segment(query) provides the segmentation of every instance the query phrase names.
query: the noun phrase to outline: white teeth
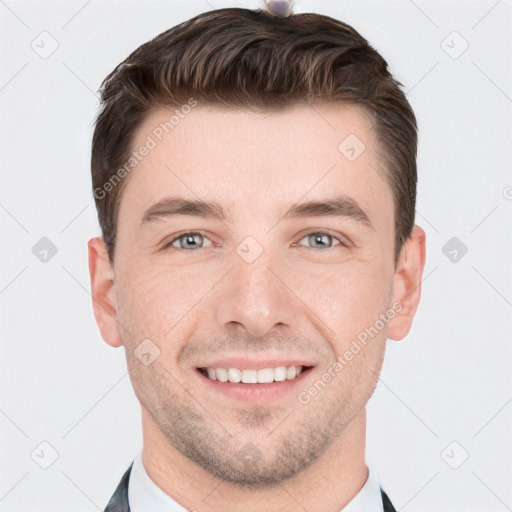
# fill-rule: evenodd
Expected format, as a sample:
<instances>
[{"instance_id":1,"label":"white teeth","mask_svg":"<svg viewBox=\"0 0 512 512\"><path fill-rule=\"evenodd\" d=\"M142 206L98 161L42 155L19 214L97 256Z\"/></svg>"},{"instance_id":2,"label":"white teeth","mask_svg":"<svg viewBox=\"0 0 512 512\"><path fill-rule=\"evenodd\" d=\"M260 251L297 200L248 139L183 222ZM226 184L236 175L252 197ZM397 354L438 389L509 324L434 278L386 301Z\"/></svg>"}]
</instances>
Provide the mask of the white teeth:
<instances>
[{"instance_id":1,"label":"white teeth","mask_svg":"<svg viewBox=\"0 0 512 512\"><path fill-rule=\"evenodd\" d=\"M258 382L257 377L257 371L255 370L242 370L242 382L245 383L256 383Z\"/></svg>"},{"instance_id":2,"label":"white teeth","mask_svg":"<svg viewBox=\"0 0 512 512\"><path fill-rule=\"evenodd\" d=\"M286 379L286 367L282 366L278 367L273 370L274 376L274 380L279 382L281 381L285 381Z\"/></svg>"},{"instance_id":3,"label":"white teeth","mask_svg":"<svg viewBox=\"0 0 512 512\"><path fill-rule=\"evenodd\" d=\"M266 369L261 369L257 371L257 379L258 383L268 383L273 382L274 378L273 370L270 368L264 368Z\"/></svg>"},{"instance_id":4,"label":"white teeth","mask_svg":"<svg viewBox=\"0 0 512 512\"><path fill-rule=\"evenodd\" d=\"M228 378L229 382L236 383L237 383L241 382L242 378L242 372L239 370L235 368L230 368L228 371Z\"/></svg>"},{"instance_id":5,"label":"white teeth","mask_svg":"<svg viewBox=\"0 0 512 512\"><path fill-rule=\"evenodd\" d=\"M221 382L227 382L228 378L228 375L226 369L222 368L217 368L215 371L217 380Z\"/></svg>"},{"instance_id":6,"label":"white teeth","mask_svg":"<svg viewBox=\"0 0 512 512\"><path fill-rule=\"evenodd\" d=\"M208 378L222 382L243 383L247 384L279 382L287 380L292 380L301 374L303 370L303 366L291 366L289 367L281 366L274 368L266 368L257 370L249 369L242 370L235 368L205 368Z\"/></svg>"}]
</instances>

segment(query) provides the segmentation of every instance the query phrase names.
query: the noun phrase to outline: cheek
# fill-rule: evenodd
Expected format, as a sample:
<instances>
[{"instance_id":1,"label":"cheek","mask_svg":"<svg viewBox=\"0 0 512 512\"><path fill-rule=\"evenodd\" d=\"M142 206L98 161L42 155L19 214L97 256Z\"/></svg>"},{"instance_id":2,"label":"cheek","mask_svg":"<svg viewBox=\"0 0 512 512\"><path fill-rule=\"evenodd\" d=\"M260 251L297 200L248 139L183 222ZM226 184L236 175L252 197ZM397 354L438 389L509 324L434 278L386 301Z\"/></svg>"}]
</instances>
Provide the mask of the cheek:
<instances>
[{"instance_id":1,"label":"cheek","mask_svg":"<svg viewBox=\"0 0 512 512\"><path fill-rule=\"evenodd\" d=\"M359 344L361 351L355 354L349 350L340 354L343 361L351 353L351 359L345 363L342 377L340 381L341 392L348 393L350 398L346 401L352 402L357 406L364 406L372 395L376 387L381 370L384 358L386 340L381 333L365 345Z\"/></svg>"},{"instance_id":2,"label":"cheek","mask_svg":"<svg viewBox=\"0 0 512 512\"><path fill-rule=\"evenodd\" d=\"M366 262L354 262L339 266L328 271L324 268L317 271L309 271L300 281L300 297L324 322L330 328L328 336L331 340L335 335L338 344L343 345L350 342L357 337L360 332L372 325L387 308L391 290L392 276L384 273L380 261L376 260L370 264ZM343 347L334 347L339 349Z\"/></svg>"},{"instance_id":3,"label":"cheek","mask_svg":"<svg viewBox=\"0 0 512 512\"><path fill-rule=\"evenodd\" d=\"M192 321L202 298L208 293L222 275L223 269L210 269L206 272L196 265L184 266L174 266L162 264L151 264L141 260L140 262L132 261L119 266L116 270L116 288L118 299L118 320L129 332L125 335L134 341L146 338L153 339L163 347L172 347L179 351L179 334L189 330L188 320Z\"/></svg>"},{"instance_id":4,"label":"cheek","mask_svg":"<svg viewBox=\"0 0 512 512\"><path fill-rule=\"evenodd\" d=\"M146 264L138 267L134 265L120 269L116 278L116 288L118 300L118 320L133 336L158 340L163 338L186 313L190 308L189 304L193 288L182 272L177 272L173 269L166 269Z\"/></svg>"}]
</instances>

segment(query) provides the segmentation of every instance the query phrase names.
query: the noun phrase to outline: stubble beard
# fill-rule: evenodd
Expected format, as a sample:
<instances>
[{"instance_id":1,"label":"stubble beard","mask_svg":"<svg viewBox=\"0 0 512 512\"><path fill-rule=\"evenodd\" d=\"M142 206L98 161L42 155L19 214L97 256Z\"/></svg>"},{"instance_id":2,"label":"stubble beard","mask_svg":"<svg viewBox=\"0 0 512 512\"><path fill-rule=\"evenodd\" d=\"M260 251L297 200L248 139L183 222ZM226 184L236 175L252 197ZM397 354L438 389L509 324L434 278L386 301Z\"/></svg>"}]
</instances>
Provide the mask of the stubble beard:
<instances>
[{"instance_id":1,"label":"stubble beard","mask_svg":"<svg viewBox=\"0 0 512 512\"><path fill-rule=\"evenodd\" d=\"M178 394L167 391L163 394L152 394L152 400L146 395L144 402L155 423L172 446L190 460L197 464L213 476L245 488L260 489L276 486L306 470L328 450L357 411L344 411L344 398L322 404L318 401L315 409L296 403L295 408L287 409L260 405L238 409L235 413L235 420L230 419L229 426L218 411L207 410L194 401L185 402Z\"/></svg>"}]
</instances>

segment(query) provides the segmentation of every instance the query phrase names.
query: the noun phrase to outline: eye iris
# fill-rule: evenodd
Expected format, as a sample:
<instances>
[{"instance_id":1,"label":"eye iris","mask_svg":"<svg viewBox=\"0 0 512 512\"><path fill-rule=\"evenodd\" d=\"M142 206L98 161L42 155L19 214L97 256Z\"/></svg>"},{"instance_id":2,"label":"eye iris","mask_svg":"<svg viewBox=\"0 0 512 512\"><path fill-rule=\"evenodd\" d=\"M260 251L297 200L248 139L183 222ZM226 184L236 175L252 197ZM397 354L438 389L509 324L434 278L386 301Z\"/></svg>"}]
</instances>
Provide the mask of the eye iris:
<instances>
[{"instance_id":1,"label":"eye iris","mask_svg":"<svg viewBox=\"0 0 512 512\"><path fill-rule=\"evenodd\" d=\"M314 241L313 242L313 245L317 246L316 244L321 247L330 246L329 242L330 238L330 236L325 234L313 234L315 235L310 235L310 240ZM326 243L325 239L329 239Z\"/></svg>"},{"instance_id":2,"label":"eye iris","mask_svg":"<svg viewBox=\"0 0 512 512\"><path fill-rule=\"evenodd\" d=\"M199 247L199 244L197 244L195 238L200 235L186 235L181 238L181 247L184 248L194 248L192 249Z\"/></svg>"}]
</instances>

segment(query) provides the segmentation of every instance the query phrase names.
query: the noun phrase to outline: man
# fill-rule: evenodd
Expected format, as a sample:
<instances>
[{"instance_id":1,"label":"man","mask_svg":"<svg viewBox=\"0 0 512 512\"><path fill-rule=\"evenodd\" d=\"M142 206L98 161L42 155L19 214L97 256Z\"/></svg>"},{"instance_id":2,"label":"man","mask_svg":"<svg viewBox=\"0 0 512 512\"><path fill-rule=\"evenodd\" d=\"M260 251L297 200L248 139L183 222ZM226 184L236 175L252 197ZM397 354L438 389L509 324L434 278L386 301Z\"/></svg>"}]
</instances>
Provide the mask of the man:
<instances>
[{"instance_id":1,"label":"man","mask_svg":"<svg viewBox=\"0 0 512 512\"><path fill-rule=\"evenodd\" d=\"M144 447L124 475L105 511L320 511L324 512L393 511L393 506L365 461L365 406L377 384L388 338L398 341L408 335L419 301L425 257L425 233L415 223L417 130L414 113L383 59L352 27L331 18L314 14L275 16L262 10L223 9L204 13L164 33L137 49L107 77L102 86L102 107L96 123L92 151L93 188L103 237L89 240L89 265L95 317L105 342L114 347L124 346L132 385L141 406Z\"/></svg>"}]
</instances>

